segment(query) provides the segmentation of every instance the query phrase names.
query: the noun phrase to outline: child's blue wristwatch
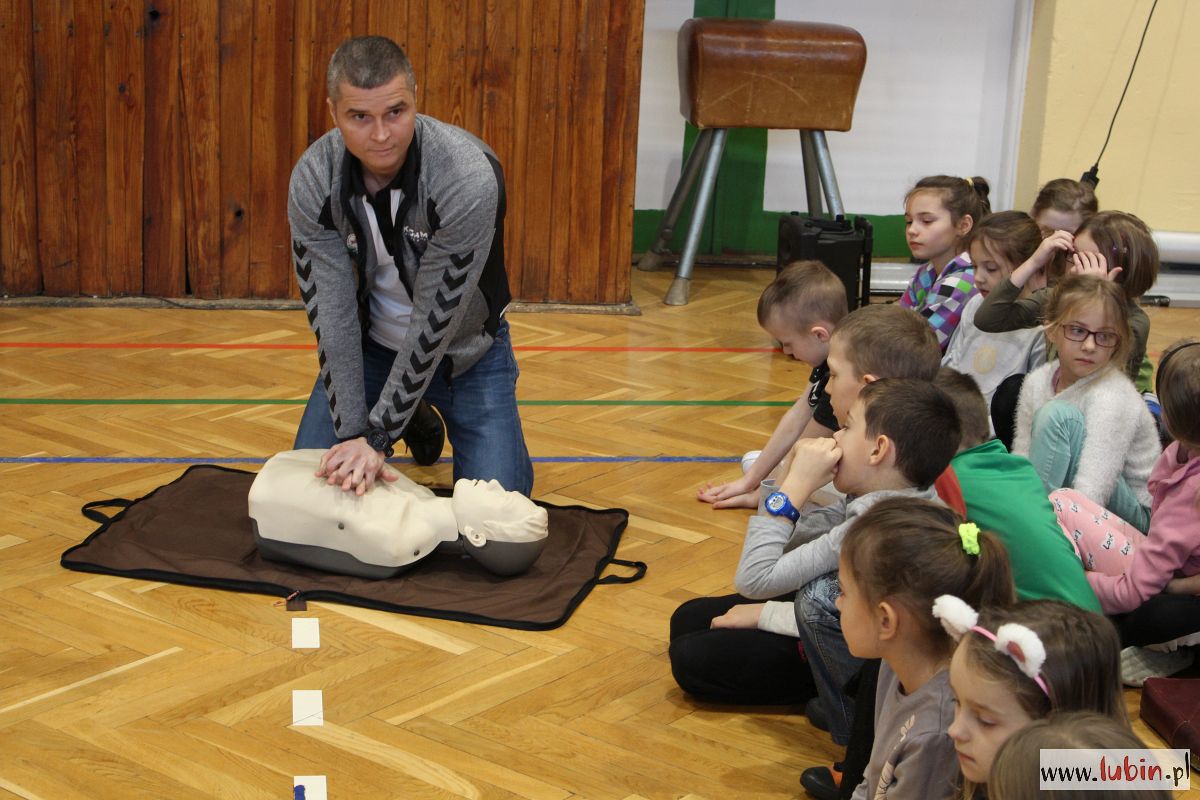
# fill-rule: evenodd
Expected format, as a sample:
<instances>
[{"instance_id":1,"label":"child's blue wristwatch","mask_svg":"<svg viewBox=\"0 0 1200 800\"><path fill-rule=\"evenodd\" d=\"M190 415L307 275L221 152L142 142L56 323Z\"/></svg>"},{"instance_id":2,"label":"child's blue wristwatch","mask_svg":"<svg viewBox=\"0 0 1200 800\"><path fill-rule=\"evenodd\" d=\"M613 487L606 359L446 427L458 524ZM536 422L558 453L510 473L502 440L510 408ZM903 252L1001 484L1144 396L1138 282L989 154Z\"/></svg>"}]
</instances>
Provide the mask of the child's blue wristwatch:
<instances>
[{"instance_id":1,"label":"child's blue wristwatch","mask_svg":"<svg viewBox=\"0 0 1200 800\"><path fill-rule=\"evenodd\" d=\"M780 491L776 491L766 497L765 504L765 509L769 515L780 517L785 517L794 523L798 520L800 513L791 502L787 495Z\"/></svg>"}]
</instances>

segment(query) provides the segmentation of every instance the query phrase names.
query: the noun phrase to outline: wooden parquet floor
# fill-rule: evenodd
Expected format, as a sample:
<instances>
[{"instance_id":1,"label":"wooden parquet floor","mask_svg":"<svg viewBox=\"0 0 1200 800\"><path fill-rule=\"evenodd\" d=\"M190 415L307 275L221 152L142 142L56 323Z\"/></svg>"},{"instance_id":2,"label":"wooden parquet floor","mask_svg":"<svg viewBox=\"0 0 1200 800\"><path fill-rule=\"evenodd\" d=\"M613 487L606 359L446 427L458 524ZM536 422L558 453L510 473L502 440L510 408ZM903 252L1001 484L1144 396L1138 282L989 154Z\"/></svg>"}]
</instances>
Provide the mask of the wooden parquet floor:
<instances>
[{"instance_id":1,"label":"wooden parquet floor","mask_svg":"<svg viewBox=\"0 0 1200 800\"><path fill-rule=\"evenodd\" d=\"M729 592L748 511L714 511L694 499L698 484L735 475L740 453L760 446L807 378L807 367L784 359L754 322L754 304L770 273L759 270L701 270L686 308L667 308L660 301L671 275L633 273L641 317L521 313L510 316L522 374L519 390L526 435L536 462L536 496L552 502L628 508L632 517L618 556L648 562L648 575L639 583L598 587L564 627L550 632L521 632L311 602L305 615L320 618L320 649L291 649L291 614L272 598L71 572L59 568L58 555L94 529L78 509L92 499L139 496L177 476L188 463L261 459L288 447L315 374L313 342L302 312L0 306L0 500L0 798L291 798L293 775L325 775L330 798L714 798L803 796L796 779L806 766L830 762L838 751L795 710L728 709L696 704L675 687L667 663L667 619L678 603L698 595ZM1200 331L1200 311L1151 309L1153 353L1178 335ZM324 725L292 727L292 690L322 690ZM405 469L422 483L449 483L450 466ZM1140 724L1138 730L1154 747L1160 741Z\"/></svg>"}]
</instances>

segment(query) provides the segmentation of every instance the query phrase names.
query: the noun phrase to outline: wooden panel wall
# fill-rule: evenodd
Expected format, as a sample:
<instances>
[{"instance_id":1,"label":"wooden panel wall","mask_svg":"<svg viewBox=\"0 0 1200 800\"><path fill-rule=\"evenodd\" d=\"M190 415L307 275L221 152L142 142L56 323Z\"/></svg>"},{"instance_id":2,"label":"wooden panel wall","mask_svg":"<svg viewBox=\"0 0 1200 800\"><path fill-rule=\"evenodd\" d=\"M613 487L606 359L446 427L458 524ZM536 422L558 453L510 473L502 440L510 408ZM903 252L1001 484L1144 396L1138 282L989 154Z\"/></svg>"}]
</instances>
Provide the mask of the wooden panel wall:
<instances>
[{"instance_id":1,"label":"wooden panel wall","mask_svg":"<svg viewBox=\"0 0 1200 800\"><path fill-rule=\"evenodd\" d=\"M623 303L630 299L630 258L644 0L48 0L2 0L0 9L0 159L0 292L7 295L297 298L290 257L285 195L291 167L307 145L332 126L325 104L324 73L331 53L345 37L369 33L391 36L407 50L417 74L419 110L472 131L493 145L505 169L508 185L507 257L513 294L534 302Z\"/></svg>"}]
</instances>

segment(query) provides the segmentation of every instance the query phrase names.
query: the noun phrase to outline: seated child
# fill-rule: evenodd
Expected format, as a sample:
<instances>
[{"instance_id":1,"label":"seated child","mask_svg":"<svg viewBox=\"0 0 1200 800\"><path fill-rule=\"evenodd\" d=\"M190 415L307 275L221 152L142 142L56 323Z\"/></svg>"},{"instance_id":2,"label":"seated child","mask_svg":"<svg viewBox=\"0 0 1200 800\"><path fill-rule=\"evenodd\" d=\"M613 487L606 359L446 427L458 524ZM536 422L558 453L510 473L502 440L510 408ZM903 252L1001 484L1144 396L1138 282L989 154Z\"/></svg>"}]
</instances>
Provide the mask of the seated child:
<instances>
[{"instance_id":1,"label":"seated child","mask_svg":"<svg viewBox=\"0 0 1200 800\"><path fill-rule=\"evenodd\" d=\"M1023 383L1019 397L1013 452L1030 458L1048 492L1065 487L1074 488L1144 531L1148 529L1150 497L1146 482L1161 450L1156 425L1140 394L1116 365L1123 364L1130 345L1126 303L1119 286L1102 278L1086 275L1072 275L1058 284L1046 305L1046 335L1059 357L1030 374Z\"/></svg>"},{"instance_id":2,"label":"seated child","mask_svg":"<svg viewBox=\"0 0 1200 800\"><path fill-rule=\"evenodd\" d=\"M941 349L945 349L959 321L964 305L974 292L972 264L969 255L963 251L965 239L975 223L990 212L988 182L981 177L970 178L936 175L921 179L907 194L905 200L905 224L907 241L913 258L924 262L917 269L900 301L900 305L917 311L927 318L936 333Z\"/></svg>"},{"instance_id":3,"label":"seated child","mask_svg":"<svg viewBox=\"0 0 1200 800\"><path fill-rule=\"evenodd\" d=\"M976 295L966 302L962 316L941 363L974 378L989 408L997 387L1009 376L1026 374L1045 362L1045 337L1039 328L1026 328L996 333L981 332L974 324L975 315L991 289L1036 252L1042 241L1037 224L1023 212L1010 211L990 214L977 223L969 236L968 246L974 268Z\"/></svg>"},{"instance_id":4,"label":"seated child","mask_svg":"<svg viewBox=\"0 0 1200 800\"><path fill-rule=\"evenodd\" d=\"M1062 712L1033 722L1009 738L997 753L987 782L988 800L1022 800L1045 795L1066 800L1171 800L1173 793L1167 789L1136 789L1113 781L1102 788L1063 787L1052 792L1041 790L1042 750L1113 750L1127 753L1148 747L1131 730L1128 724L1099 714L1086 712Z\"/></svg>"},{"instance_id":5,"label":"seated child","mask_svg":"<svg viewBox=\"0 0 1200 800\"><path fill-rule=\"evenodd\" d=\"M788 530L768 520L752 520L737 577L739 590L749 597L771 597L783 585L784 575L789 584L801 587L793 604L767 602L759 626L788 633L792 624L797 625L830 733L836 744L848 743L854 704L842 688L858 671L863 662L849 652L838 621L836 599L841 590L835 571L839 550L849 522L882 499L898 496L928 500L938 499L931 484L947 466L959 443L960 433L952 402L931 383L912 379L883 379L862 388L838 440L842 453L833 484L850 495L839 504L803 516L793 532L807 538L823 527L830 531L783 553L789 545ZM816 460L808 471L794 468L779 489L785 496L801 498L822 484Z\"/></svg>"},{"instance_id":6,"label":"seated child","mask_svg":"<svg viewBox=\"0 0 1200 800\"><path fill-rule=\"evenodd\" d=\"M1148 536L1133 532L1130 525L1073 488L1055 491L1050 497L1063 530L1075 541L1091 584L1107 614L1130 615L1134 624L1116 620L1126 644L1159 644L1200 632L1200 596L1162 594L1173 579L1200 575L1200 407L1200 341L1183 339L1164 350L1156 381L1162 402L1164 421L1174 440L1157 460L1147 484L1152 497ZM1171 674L1166 658L1157 674ZM1175 657L1175 667L1182 668L1189 661Z\"/></svg>"},{"instance_id":7,"label":"seated child","mask_svg":"<svg viewBox=\"0 0 1200 800\"><path fill-rule=\"evenodd\" d=\"M1129 726L1120 677L1120 656L1116 630L1104 616L1061 601L1042 600L1019 603L1011 607L991 606L977 611L957 597L941 597L934 606L934 614L958 643L950 667L950 684L957 702L953 724L948 727L967 789L963 796L972 797L975 787L986 783L997 751L1009 737L1033 721L1057 711L1093 711Z\"/></svg>"},{"instance_id":8,"label":"seated child","mask_svg":"<svg viewBox=\"0 0 1200 800\"><path fill-rule=\"evenodd\" d=\"M1069 259L1061 270L1074 274L1092 274L1106 278L1120 286L1131 330L1131 337L1123 359L1118 362L1141 391L1150 391L1149 372L1143 370L1150 322L1137 300L1154 285L1159 269L1158 250L1148 227L1135 215L1108 210L1086 218L1076 234L1058 231L1046 238L1035 254L992 289L974 317L976 326L989 333L1037 326L1042 322L1050 291L1059 276L1058 254L1065 254ZM1030 281L1035 282L1035 292L1023 296L1023 289ZM1039 281L1047 288L1036 288Z\"/></svg>"},{"instance_id":9,"label":"seated child","mask_svg":"<svg viewBox=\"0 0 1200 800\"><path fill-rule=\"evenodd\" d=\"M698 491L698 499L713 504L713 508L756 507L759 500L759 485L778 467L799 438L830 436L839 426L825 391L828 374L827 358L832 330L848 313L844 283L819 261L800 261L787 265L760 295L757 311L759 325L781 345L785 355L813 366L808 390L782 417L767 443L739 479L718 485L707 484Z\"/></svg>"},{"instance_id":10,"label":"seated child","mask_svg":"<svg viewBox=\"0 0 1200 800\"><path fill-rule=\"evenodd\" d=\"M953 798L957 793L957 768L953 757L954 744L947 732L955 711L948 670L956 644L932 616L935 599L945 594L969 596L976 605L1009 604L1014 591L1004 548L997 538L963 519L940 503L898 498L883 501L855 520L842 545L838 574L842 592L837 601L842 631L850 652L861 659L882 658L875 699L875 737L864 778L853 793L854 800L873 798Z\"/></svg>"},{"instance_id":11,"label":"seated child","mask_svg":"<svg viewBox=\"0 0 1200 800\"><path fill-rule=\"evenodd\" d=\"M1050 180L1040 188L1030 213L1040 229L1043 237L1047 237L1056 231L1064 231L1074 234L1086 219L1098 211L1098 203L1093 186L1089 183L1063 178Z\"/></svg>"},{"instance_id":12,"label":"seated child","mask_svg":"<svg viewBox=\"0 0 1200 800\"><path fill-rule=\"evenodd\" d=\"M683 604L672 616L669 654L674 678L687 693L704 700L745 704L795 704L813 697L813 680L797 645L798 625L792 602L748 603L747 599L764 600L794 592L813 578L836 569L838 548L849 521L878 501L890 496L937 497L930 484L950 460L959 435L951 404L927 380L885 379L868 384L845 418L848 424L831 439L800 439L788 474L766 506L771 513L751 518L735 583L742 594L719 598L698 598ZM835 487L850 496L834 505L802 514L798 509L810 494L833 478ZM931 405L938 418L922 412ZM936 355L936 343L928 343Z\"/></svg>"},{"instance_id":13,"label":"seated child","mask_svg":"<svg viewBox=\"0 0 1200 800\"><path fill-rule=\"evenodd\" d=\"M1040 477L1027 458L1009 453L999 441L989 436L987 408L973 378L943 366L934 382L955 404L962 431L961 444L949 467L934 483L942 500L969 520L1000 537L1009 554L1017 597L1022 600L1059 599L1092 611L1100 612L1100 605L1067 538L1062 535Z\"/></svg>"}]
</instances>

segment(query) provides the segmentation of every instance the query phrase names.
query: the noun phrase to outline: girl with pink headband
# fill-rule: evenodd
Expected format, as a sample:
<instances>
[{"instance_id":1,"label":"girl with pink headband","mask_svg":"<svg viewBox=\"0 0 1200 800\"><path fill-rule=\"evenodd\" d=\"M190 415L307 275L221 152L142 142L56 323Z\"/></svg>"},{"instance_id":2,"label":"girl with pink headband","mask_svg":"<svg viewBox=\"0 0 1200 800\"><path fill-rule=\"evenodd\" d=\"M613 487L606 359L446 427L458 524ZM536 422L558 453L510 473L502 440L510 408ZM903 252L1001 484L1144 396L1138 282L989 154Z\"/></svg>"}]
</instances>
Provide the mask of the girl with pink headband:
<instances>
[{"instance_id":1,"label":"girl with pink headband","mask_svg":"<svg viewBox=\"0 0 1200 800\"><path fill-rule=\"evenodd\" d=\"M998 749L1011 735L1054 711L1091 711L1108 716L1128 727L1120 677L1120 648L1116 630L1106 617L1060 601L1044 600L1024 602L1008 607L989 607L977 612L961 599L948 595L937 598L932 612L958 644L950 665L949 681L956 700L954 720L949 729L966 784L964 797L971 797L978 786L985 784Z\"/></svg>"}]
</instances>

